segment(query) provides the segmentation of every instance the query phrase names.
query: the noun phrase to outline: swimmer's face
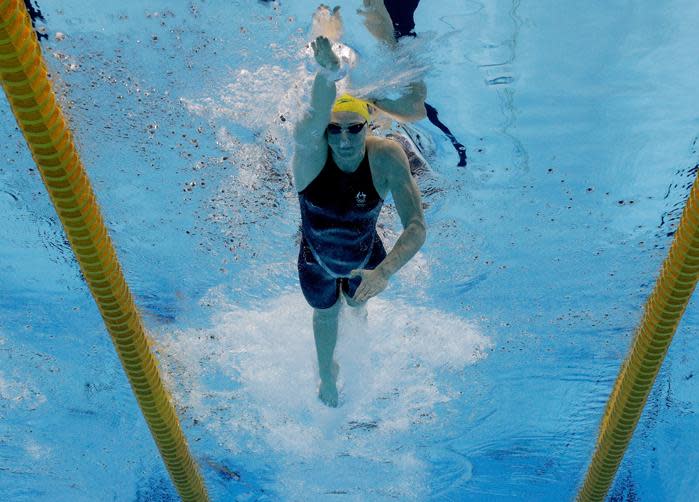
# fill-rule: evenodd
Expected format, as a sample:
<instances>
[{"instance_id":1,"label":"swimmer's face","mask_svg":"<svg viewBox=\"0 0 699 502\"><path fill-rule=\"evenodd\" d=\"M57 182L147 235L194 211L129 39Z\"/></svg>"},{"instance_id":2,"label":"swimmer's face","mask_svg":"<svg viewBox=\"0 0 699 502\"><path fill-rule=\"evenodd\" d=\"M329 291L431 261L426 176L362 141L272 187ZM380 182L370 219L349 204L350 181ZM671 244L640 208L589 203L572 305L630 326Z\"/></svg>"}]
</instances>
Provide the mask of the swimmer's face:
<instances>
[{"instance_id":1,"label":"swimmer's face","mask_svg":"<svg viewBox=\"0 0 699 502\"><path fill-rule=\"evenodd\" d=\"M366 119L359 114L347 111L341 112L333 112L326 133L328 144L336 157L347 158L351 158L363 152L365 143L368 126Z\"/></svg>"}]
</instances>

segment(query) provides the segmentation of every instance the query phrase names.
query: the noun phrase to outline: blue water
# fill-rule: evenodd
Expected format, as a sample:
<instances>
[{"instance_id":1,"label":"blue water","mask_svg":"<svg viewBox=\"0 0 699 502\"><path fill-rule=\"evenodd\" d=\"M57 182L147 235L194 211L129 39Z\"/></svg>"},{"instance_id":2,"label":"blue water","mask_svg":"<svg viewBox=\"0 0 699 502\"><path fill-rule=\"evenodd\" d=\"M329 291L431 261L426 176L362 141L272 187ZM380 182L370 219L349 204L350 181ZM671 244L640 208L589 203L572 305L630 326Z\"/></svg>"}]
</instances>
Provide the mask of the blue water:
<instances>
[{"instance_id":1,"label":"blue water","mask_svg":"<svg viewBox=\"0 0 699 502\"><path fill-rule=\"evenodd\" d=\"M423 1L416 13L415 62L430 60L428 100L467 150L469 163L463 168L449 140L426 120L415 126L434 143L430 175L420 179L429 231L427 244L369 307L368 327L344 312L339 344L341 407L327 410L317 399L310 309L301 296L296 275L298 208L289 170L291 129L308 89L307 37L315 2L194 1L190 3L42 1L43 51L127 277L150 334L184 428L213 500L537 500L572 500L583 478L605 403L663 259L699 162L697 98L699 5L691 1L594 3ZM0 101L0 213L4 215L0 239L0 499L14 501L170 501L176 496L4 96ZM618 501L692 500L699 485L695 441L698 431L699 314L695 300L689 305L609 496ZM342 1L346 42L361 52L357 81L383 83L388 75L370 73L390 57L372 42L354 12L357 2ZM390 246L401 226L390 203L380 221L380 234Z\"/></svg>"}]
</instances>

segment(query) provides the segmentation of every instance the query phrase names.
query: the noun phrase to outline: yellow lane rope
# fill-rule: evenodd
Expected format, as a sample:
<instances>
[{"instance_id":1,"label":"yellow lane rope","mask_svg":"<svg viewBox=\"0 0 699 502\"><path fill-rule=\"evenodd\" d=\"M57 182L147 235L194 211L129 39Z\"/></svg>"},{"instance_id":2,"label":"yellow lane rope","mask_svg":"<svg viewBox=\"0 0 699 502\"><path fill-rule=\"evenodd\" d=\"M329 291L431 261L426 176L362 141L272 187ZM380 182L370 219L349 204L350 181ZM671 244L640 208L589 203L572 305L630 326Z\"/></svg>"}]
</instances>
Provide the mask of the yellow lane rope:
<instances>
[{"instance_id":1,"label":"yellow lane rope","mask_svg":"<svg viewBox=\"0 0 699 502\"><path fill-rule=\"evenodd\" d=\"M163 385L141 320L124 278L92 189L74 145L72 135L66 123L48 79L46 67L26 9L20 0L0 0L0 75L4 89L18 123L22 130L91 292L98 306L142 411L172 479L182 499L186 501L208 501L208 496L195 462L192 458L169 396Z\"/></svg>"},{"instance_id":2,"label":"yellow lane rope","mask_svg":"<svg viewBox=\"0 0 699 502\"><path fill-rule=\"evenodd\" d=\"M696 285L699 274L699 176L693 185L674 239L654 289L646 304L643 317L632 344L631 350L621 369L607 404L601 424L595 451L583 485L576 500L583 502L604 500L641 414L646 401L678 325Z\"/></svg>"}]
</instances>

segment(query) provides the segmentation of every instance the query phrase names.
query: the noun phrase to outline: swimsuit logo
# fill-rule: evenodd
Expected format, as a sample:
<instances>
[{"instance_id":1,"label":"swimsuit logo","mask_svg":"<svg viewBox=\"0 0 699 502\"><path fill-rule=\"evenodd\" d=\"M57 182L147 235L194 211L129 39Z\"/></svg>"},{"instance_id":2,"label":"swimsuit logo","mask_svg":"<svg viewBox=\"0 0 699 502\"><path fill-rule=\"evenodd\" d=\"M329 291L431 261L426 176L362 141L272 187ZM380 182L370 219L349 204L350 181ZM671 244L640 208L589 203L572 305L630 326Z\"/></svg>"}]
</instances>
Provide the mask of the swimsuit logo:
<instances>
[{"instance_id":1,"label":"swimsuit logo","mask_svg":"<svg viewBox=\"0 0 699 502\"><path fill-rule=\"evenodd\" d=\"M365 193L361 191L357 193L356 198L355 197L357 206L362 207L366 206L366 197L367 197Z\"/></svg>"}]
</instances>

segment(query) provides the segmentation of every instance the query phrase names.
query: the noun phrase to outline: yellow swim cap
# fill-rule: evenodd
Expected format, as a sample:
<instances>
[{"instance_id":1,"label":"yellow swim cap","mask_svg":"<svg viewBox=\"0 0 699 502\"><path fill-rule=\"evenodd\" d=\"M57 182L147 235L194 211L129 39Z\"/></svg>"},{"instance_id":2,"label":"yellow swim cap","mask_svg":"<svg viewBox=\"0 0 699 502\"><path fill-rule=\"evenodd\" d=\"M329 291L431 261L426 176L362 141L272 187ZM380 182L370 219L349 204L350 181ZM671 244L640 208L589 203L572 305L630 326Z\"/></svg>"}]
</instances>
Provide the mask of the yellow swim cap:
<instances>
[{"instance_id":1,"label":"yellow swim cap","mask_svg":"<svg viewBox=\"0 0 699 502\"><path fill-rule=\"evenodd\" d=\"M348 94L344 94L336 100L331 112L343 112L347 111L356 113L362 116L368 121L370 120L370 114L368 106L368 102L354 97Z\"/></svg>"}]
</instances>

